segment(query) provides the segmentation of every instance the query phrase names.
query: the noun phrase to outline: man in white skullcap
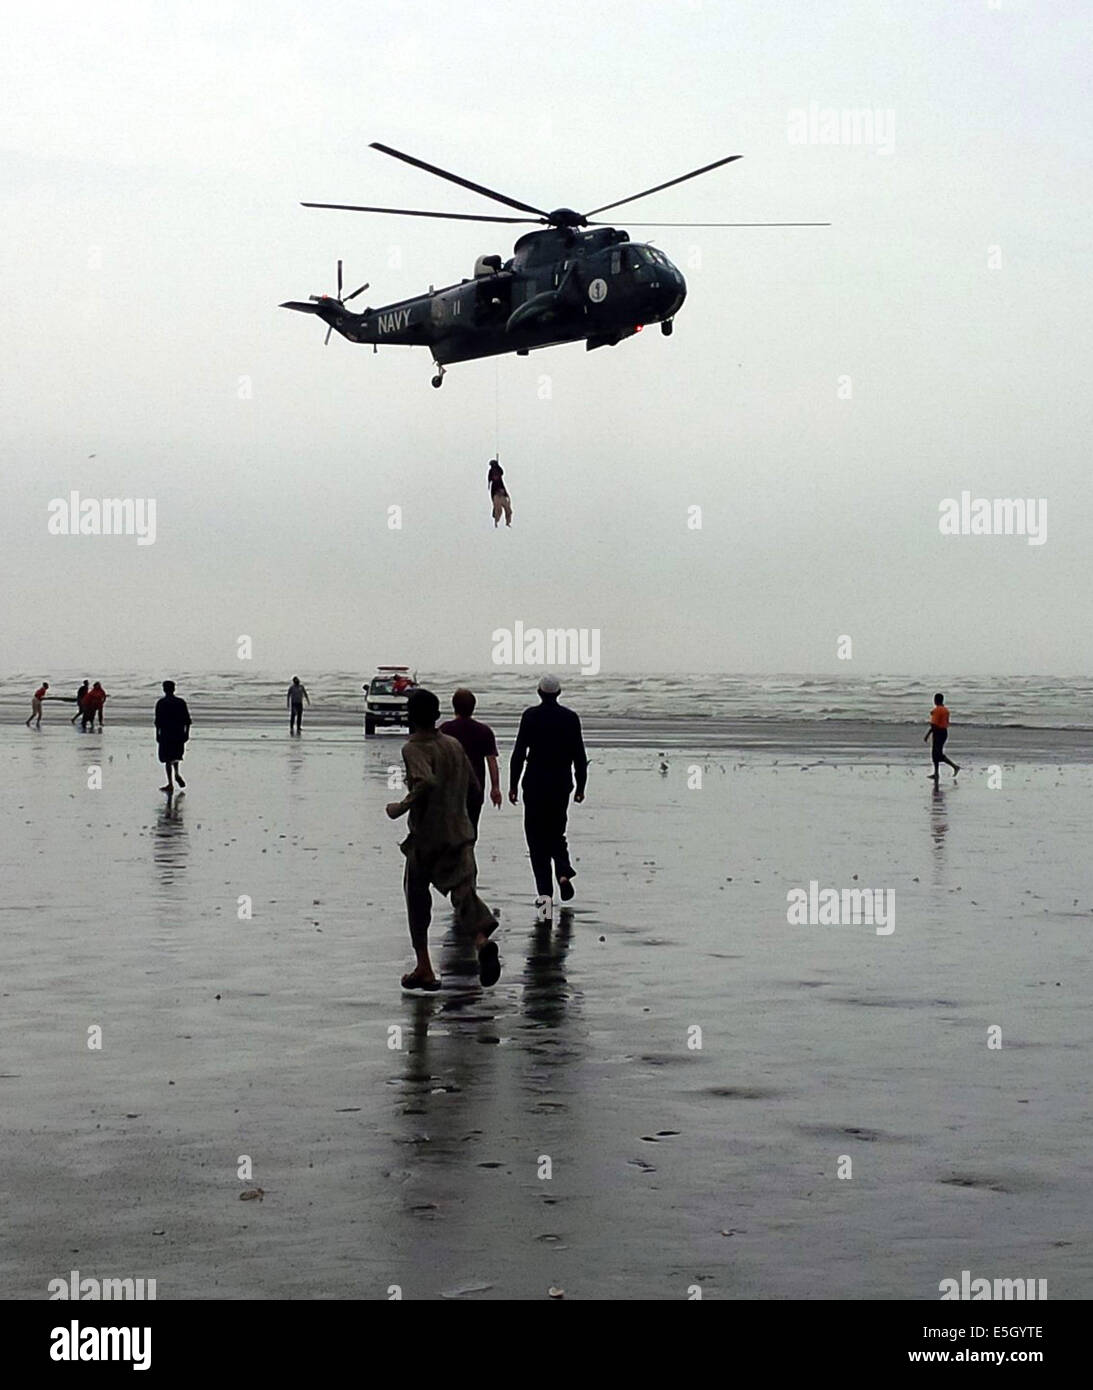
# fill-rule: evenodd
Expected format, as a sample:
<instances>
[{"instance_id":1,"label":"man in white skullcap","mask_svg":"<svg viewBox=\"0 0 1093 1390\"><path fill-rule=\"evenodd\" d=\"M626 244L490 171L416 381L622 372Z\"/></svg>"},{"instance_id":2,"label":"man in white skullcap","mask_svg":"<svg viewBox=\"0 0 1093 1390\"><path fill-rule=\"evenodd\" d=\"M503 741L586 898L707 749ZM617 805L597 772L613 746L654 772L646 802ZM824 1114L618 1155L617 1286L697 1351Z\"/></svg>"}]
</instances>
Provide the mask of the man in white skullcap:
<instances>
[{"instance_id":1,"label":"man in white skullcap","mask_svg":"<svg viewBox=\"0 0 1093 1390\"><path fill-rule=\"evenodd\" d=\"M510 765L509 801L516 805L522 772L525 834L536 885L536 908L539 921L552 921L554 876L563 902L574 898L573 869L565 836L570 793L578 804L584 801L588 762L578 714L558 703L561 686L557 677L546 673L537 685L541 703L523 712Z\"/></svg>"}]
</instances>

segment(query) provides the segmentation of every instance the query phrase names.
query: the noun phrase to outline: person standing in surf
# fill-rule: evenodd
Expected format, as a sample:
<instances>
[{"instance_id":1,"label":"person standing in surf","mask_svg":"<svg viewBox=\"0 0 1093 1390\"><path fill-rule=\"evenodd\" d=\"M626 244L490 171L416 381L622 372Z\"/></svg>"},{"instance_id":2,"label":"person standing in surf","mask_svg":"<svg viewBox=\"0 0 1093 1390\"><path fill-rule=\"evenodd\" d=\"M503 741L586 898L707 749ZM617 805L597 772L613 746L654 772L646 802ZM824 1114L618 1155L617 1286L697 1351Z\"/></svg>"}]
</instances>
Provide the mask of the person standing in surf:
<instances>
[{"instance_id":1,"label":"person standing in surf","mask_svg":"<svg viewBox=\"0 0 1093 1390\"><path fill-rule=\"evenodd\" d=\"M495 985L501 974L498 946L490 938L497 925L493 912L476 894L477 868L474 851L475 832L467 812L467 789L473 770L459 741L435 729L440 707L435 693L416 687L408 697L407 715L411 733L402 750L408 791L402 801L387 803L386 814L394 820L409 812L409 834L400 846L405 857L404 888L411 941L416 955L416 968L401 979L403 989L434 992L442 988L429 956L427 939L432 909L431 888L449 896L456 914L458 930L476 947L481 985Z\"/></svg>"},{"instance_id":2,"label":"person standing in surf","mask_svg":"<svg viewBox=\"0 0 1093 1390\"><path fill-rule=\"evenodd\" d=\"M96 681L89 691L85 694L81 708L82 728L85 730L94 729L96 714L98 718L98 724L101 731L103 724L103 708L107 695L100 682Z\"/></svg>"},{"instance_id":3,"label":"person standing in surf","mask_svg":"<svg viewBox=\"0 0 1093 1390\"><path fill-rule=\"evenodd\" d=\"M89 690L90 686L89 680L85 679L82 684L77 690L75 696L76 711L70 722L74 724L81 718L84 700Z\"/></svg>"},{"instance_id":4,"label":"person standing in surf","mask_svg":"<svg viewBox=\"0 0 1093 1390\"><path fill-rule=\"evenodd\" d=\"M579 718L575 712L557 703L561 688L558 677L546 673L537 684L541 705L524 710L510 765L510 803L517 804L521 774L528 763L523 782L525 836L537 890L536 907L538 921L553 920L553 875L557 876L560 898L566 902L574 897L573 881L574 873L565 836L570 793L577 804L584 800L588 764Z\"/></svg>"},{"instance_id":5,"label":"person standing in surf","mask_svg":"<svg viewBox=\"0 0 1093 1390\"><path fill-rule=\"evenodd\" d=\"M933 771L930 775L933 780L939 780L939 766L942 761L953 768L954 778L961 767L946 756L943 750L948 736L950 713L944 702L944 694L939 692L935 694L928 728L923 740L932 739L931 753L933 764Z\"/></svg>"},{"instance_id":6,"label":"person standing in surf","mask_svg":"<svg viewBox=\"0 0 1093 1390\"><path fill-rule=\"evenodd\" d=\"M291 684L287 691L286 700L290 713L290 734L302 732L302 715L305 700L310 705L310 700L307 690L300 681L299 676L293 676Z\"/></svg>"},{"instance_id":7,"label":"person standing in surf","mask_svg":"<svg viewBox=\"0 0 1093 1390\"><path fill-rule=\"evenodd\" d=\"M167 784L159 789L173 796L175 784L182 790L187 785L178 769L184 756L185 744L189 737L191 722L190 714L185 700L175 695L175 681L165 680L162 686L164 694L156 703L154 717L158 759L166 768Z\"/></svg>"}]
</instances>

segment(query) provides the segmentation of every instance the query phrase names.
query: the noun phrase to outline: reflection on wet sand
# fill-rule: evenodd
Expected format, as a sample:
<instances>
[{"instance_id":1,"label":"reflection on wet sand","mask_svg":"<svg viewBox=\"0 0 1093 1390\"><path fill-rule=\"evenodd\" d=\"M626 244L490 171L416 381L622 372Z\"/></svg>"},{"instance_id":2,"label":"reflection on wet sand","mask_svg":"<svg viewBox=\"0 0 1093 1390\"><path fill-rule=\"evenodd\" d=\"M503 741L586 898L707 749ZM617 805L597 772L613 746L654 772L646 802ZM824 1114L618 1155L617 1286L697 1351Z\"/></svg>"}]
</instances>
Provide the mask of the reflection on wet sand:
<instances>
[{"instance_id":1,"label":"reflection on wet sand","mask_svg":"<svg viewBox=\"0 0 1093 1390\"><path fill-rule=\"evenodd\" d=\"M154 832L153 855L161 887L170 888L179 884L187 866L189 845L183 814L184 792L173 797L169 797L158 813Z\"/></svg>"},{"instance_id":2,"label":"reflection on wet sand","mask_svg":"<svg viewBox=\"0 0 1093 1390\"><path fill-rule=\"evenodd\" d=\"M462 1251L467 1262L458 1281L460 1293L488 1290L500 1264L493 1243L507 1239L498 1215L515 1203L554 1206L558 1200L542 1161L554 1151L559 1158L564 1145L548 1138L559 1122L569 1128L575 1078L565 1076L565 1068L585 1055L566 1034L571 993L564 968L573 930L573 912L564 909L555 925L536 925L527 939L520 1003L511 994L520 969L512 948L518 938L510 931L502 985L494 992L479 987L474 951L451 930L440 947L443 990L435 996L405 996L401 1043L404 1067L389 1083L396 1089L394 1141L399 1150L389 1174L400 1186L403 1216L411 1222L403 1250L405 1270L429 1277L442 1252ZM512 1135L524 1132L523 1161L512 1162ZM535 1239L558 1240L548 1231ZM536 1117L529 1132L526 1116Z\"/></svg>"},{"instance_id":3,"label":"reflection on wet sand","mask_svg":"<svg viewBox=\"0 0 1093 1390\"><path fill-rule=\"evenodd\" d=\"M564 1021L570 993L565 972L565 961L570 947L573 927L573 911L569 908L562 908L556 928L547 923L537 924L531 936L524 977L523 1014L529 1021L553 1027Z\"/></svg>"},{"instance_id":4,"label":"reflection on wet sand","mask_svg":"<svg viewBox=\"0 0 1093 1390\"><path fill-rule=\"evenodd\" d=\"M935 873L940 873L945 867L945 838L949 827L946 806L946 793L936 781L932 788L930 807L930 831L933 847Z\"/></svg>"},{"instance_id":5,"label":"reflection on wet sand","mask_svg":"<svg viewBox=\"0 0 1093 1390\"><path fill-rule=\"evenodd\" d=\"M589 1059L587 1035L579 1029L580 1011L574 1006L578 1000L566 977L566 961L572 940L574 914L571 908L563 908L555 924L537 924L530 933L525 967L519 1042L520 1082L528 1131L537 1135L537 1160L549 1159L552 1172L554 1163L568 1169L585 1127L579 1116L585 1108L585 1094L578 1071ZM567 1186L556 1188L552 1182L541 1187L540 1200L551 1206L556 1205Z\"/></svg>"}]
</instances>

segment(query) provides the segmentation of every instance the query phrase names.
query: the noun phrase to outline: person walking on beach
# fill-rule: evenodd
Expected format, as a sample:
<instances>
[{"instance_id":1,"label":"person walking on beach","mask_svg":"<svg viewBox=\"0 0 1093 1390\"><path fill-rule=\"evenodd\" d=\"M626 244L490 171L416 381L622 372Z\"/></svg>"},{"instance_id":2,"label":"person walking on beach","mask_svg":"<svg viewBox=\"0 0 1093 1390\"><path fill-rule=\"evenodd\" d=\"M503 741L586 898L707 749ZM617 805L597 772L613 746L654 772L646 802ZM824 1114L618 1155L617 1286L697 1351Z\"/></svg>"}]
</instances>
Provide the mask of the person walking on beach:
<instances>
[{"instance_id":1,"label":"person walking on beach","mask_svg":"<svg viewBox=\"0 0 1093 1390\"><path fill-rule=\"evenodd\" d=\"M512 512L511 500L503 479L503 471L496 458L490 461L488 479L492 503L492 510L495 530L503 512L507 528L511 526Z\"/></svg>"},{"instance_id":2,"label":"person walking on beach","mask_svg":"<svg viewBox=\"0 0 1093 1390\"><path fill-rule=\"evenodd\" d=\"M301 682L298 676L294 676L287 692L286 700L290 713L290 736L293 732L300 733L302 728L302 714L305 700L310 705L308 692Z\"/></svg>"},{"instance_id":3,"label":"person walking on beach","mask_svg":"<svg viewBox=\"0 0 1093 1390\"><path fill-rule=\"evenodd\" d=\"M496 918L476 892L477 869L474 852L474 830L467 813L467 789L472 770L460 742L436 729L440 703L432 692L418 687L409 696L407 713L411 733L402 750L408 791L402 801L387 803L386 814L394 820L409 812L409 834L400 847L405 857L404 887L410 935L416 958L416 968L401 979L403 989L434 992L442 987L430 960L427 939L432 910L431 887L450 896L461 934L475 942L481 985L494 985L501 974L498 947L490 938L496 927Z\"/></svg>"},{"instance_id":4,"label":"person walking on beach","mask_svg":"<svg viewBox=\"0 0 1093 1390\"><path fill-rule=\"evenodd\" d=\"M939 692L935 694L928 728L923 740L932 739L931 751L933 764L932 780L939 781L939 766L942 761L953 768L954 778L961 767L949 759L943 751L948 735L950 713L944 702L944 694Z\"/></svg>"},{"instance_id":5,"label":"person walking on beach","mask_svg":"<svg viewBox=\"0 0 1093 1390\"><path fill-rule=\"evenodd\" d=\"M100 731L103 724L103 708L107 695L100 682L96 680L90 690L86 692L81 709L83 730L93 729L97 714Z\"/></svg>"},{"instance_id":6,"label":"person walking on beach","mask_svg":"<svg viewBox=\"0 0 1093 1390\"><path fill-rule=\"evenodd\" d=\"M189 737L191 722L190 714L185 700L175 695L175 682L166 679L162 685L164 695L155 703L154 720L158 759L166 768L167 784L159 789L173 796L175 784L184 790L186 783L179 770L179 763L183 760L186 743Z\"/></svg>"},{"instance_id":7,"label":"person walking on beach","mask_svg":"<svg viewBox=\"0 0 1093 1390\"><path fill-rule=\"evenodd\" d=\"M557 876L560 898L566 902L575 896L572 881L574 874L566 839L568 803L571 791L576 804L584 801L588 763L578 714L558 703L561 687L556 675L545 674L537 685L541 704L523 712L510 766L509 802L517 805L520 777L527 762L523 782L525 835L536 885L536 905L538 921L551 921L553 913L553 874Z\"/></svg>"},{"instance_id":8,"label":"person walking on beach","mask_svg":"<svg viewBox=\"0 0 1093 1390\"><path fill-rule=\"evenodd\" d=\"M467 811L477 836L479 820L484 801L485 773L488 766L490 778L490 798L493 805L500 809L503 800L500 788L496 739L490 727L472 717L476 704L476 697L469 689L459 688L453 693L451 703L456 717L440 726L440 732L455 738L462 746L471 765L473 776L468 785Z\"/></svg>"},{"instance_id":9,"label":"person walking on beach","mask_svg":"<svg viewBox=\"0 0 1093 1390\"><path fill-rule=\"evenodd\" d=\"M89 691L89 681L85 678L82 685L77 690L75 696L76 711L69 722L75 724L81 717L84 699Z\"/></svg>"},{"instance_id":10,"label":"person walking on beach","mask_svg":"<svg viewBox=\"0 0 1093 1390\"><path fill-rule=\"evenodd\" d=\"M42 702L46 698L50 683L44 681L40 687L35 691L32 697L32 704L31 715L25 722L26 727L30 726L31 722L36 720L36 727L40 729L42 713Z\"/></svg>"}]
</instances>

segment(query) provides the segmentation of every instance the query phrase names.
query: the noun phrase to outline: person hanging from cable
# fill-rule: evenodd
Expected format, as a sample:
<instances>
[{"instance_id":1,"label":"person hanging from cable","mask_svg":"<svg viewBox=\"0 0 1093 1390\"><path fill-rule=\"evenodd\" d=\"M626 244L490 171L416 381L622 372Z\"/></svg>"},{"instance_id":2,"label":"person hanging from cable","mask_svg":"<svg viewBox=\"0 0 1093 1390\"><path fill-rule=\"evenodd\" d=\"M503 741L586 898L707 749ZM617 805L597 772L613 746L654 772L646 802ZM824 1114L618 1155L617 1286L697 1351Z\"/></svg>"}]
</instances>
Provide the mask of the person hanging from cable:
<instances>
[{"instance_id":1,"label":"person hanging from cable","mask_svg":"<svg viewBox=\"0 0 1093 1390\"><path fill-rule=\"evenodd\" d=\"M491 495L494 526L498 526L501 515L504 514L507 528L511 526L512 514L511 500L504 481L503 470L495 457L489 462L488 481Z\"/></svg>"}]
</instances>

